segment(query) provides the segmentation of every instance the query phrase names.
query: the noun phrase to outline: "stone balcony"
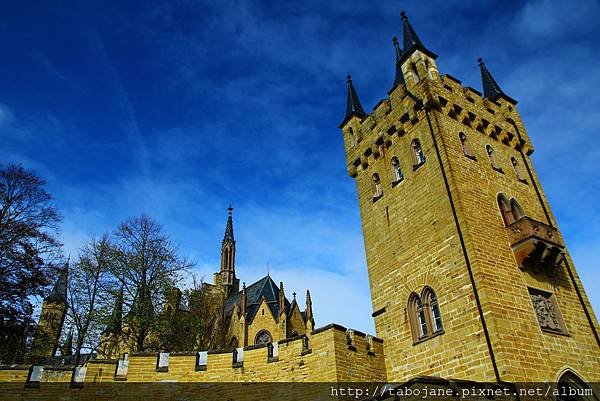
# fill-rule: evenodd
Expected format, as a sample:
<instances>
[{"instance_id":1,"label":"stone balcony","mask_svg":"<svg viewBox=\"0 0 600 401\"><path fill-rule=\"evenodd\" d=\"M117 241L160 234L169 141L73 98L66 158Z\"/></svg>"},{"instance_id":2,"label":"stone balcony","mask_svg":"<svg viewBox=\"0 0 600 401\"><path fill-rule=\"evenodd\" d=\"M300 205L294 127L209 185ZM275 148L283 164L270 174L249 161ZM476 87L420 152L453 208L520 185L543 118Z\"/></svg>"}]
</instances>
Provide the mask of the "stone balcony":
<instances>
[{"instance_id":1,"label":"stone balcony","mask_svg":"<svg viewBox=\"0 0 600 401\"><path fill-rule=\"evenodd\" d=\"M526 216L513 223L506 228L510 244L515 255L519 268L524 269L531 269L535 271L543 271L547 273L551 272L563 259L563 251L564 247L561 243L556 228L550 226Z\"/></svg>"}]
</instances>

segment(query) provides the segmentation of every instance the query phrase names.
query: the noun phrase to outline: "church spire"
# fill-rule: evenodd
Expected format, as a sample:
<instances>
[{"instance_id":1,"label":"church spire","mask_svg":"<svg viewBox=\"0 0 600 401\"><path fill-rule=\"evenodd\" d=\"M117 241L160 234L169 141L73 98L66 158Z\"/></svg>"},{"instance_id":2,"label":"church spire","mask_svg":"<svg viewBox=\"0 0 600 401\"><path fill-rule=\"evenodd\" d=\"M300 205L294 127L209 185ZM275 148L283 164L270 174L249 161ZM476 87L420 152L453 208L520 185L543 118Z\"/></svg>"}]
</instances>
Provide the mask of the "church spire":
<instances>
[{"instance_id":1,"label":"church spire","mask_svg":"<svg viewBox=\"0 0 600 401\"><path fill-rule=\"evenodd\" d=\"M347 94L346 111L345 116L340 126L341 128L352 116L356 116L362 118L366 116L366 114L361 104L355 89L353 85L351 76L349 74L347 77Z\"/></svg>"},{"instance_id":2,"label":"church spire","mask_svg":"<svg viewBox=\"0 0 600 401\"><path fill-rule=\"evenodd\" d=\"M397 37L393 37L393 43L395 51L395 77L394 81L393 86L390 90L390 92L399 86L404 86L406 85L403 74L400 61L402 57L402 51L399 44Z\"/></svg>"},{"instance_id":3,"label":"church spire","mask_svg":"<svg viewBox=\"0 0 600 401\"><path fill-rule=\"evenodd\" d=\"M402 11L401 16L403 27L403 41L404 53L401 58L401 64L412 55L414 51L418 50L436 60L437 55L426 48L421 41L410 23L404 11Z\"/></svg>"},{"instance_id":4,"label":"church spire","mask_svg":"<svg viewBox=\"0 0 600 401\"><path fill-rule=\"evenodd\" d=\"M233 293L237 293L239 289L239 281L235 275L235 261L236 243L234 238L232 214L233 209L231 204L228 209L228 215L224 237L222 242L221 257L221 268L220 272L222 276L222 283L226 289L227 296Z\"/></svg>"},{"instance_id":5,"label":"church spire","mask_svg":"<svg viewBox=\"0 0 600 401\"><path fill-rule=\"evenodd\" d=\"M305 318L306 326L308 330L312 331L314 328L314 319L312 307L312 302L310 293L308 289L307 288L306 295L306 301Z\"/></svg>"},{"instance_id":6,"label":"church spire","mask_svg":"<svg viewBox=\"0 0 600 401\"><path fill-rule=\"evenodd\" d=\"M518 102L505 94L489 72L482 58L478 58L478 63L480 68L482 80L484 96L485 97L493 101L503 98L513 104Z\"/></svg>"},{"instance_id":7,"label":"church spire","mask_svg":"<svg viewBox=\"0 0 600 401\"><path fill-rule=\"evenodd\" d=\"M121 333L122 329L123 302L123 286L122 286L116 296L114 308L109 322L104 332L105 333L117 334Z\"/></svg>"}]
</instances>

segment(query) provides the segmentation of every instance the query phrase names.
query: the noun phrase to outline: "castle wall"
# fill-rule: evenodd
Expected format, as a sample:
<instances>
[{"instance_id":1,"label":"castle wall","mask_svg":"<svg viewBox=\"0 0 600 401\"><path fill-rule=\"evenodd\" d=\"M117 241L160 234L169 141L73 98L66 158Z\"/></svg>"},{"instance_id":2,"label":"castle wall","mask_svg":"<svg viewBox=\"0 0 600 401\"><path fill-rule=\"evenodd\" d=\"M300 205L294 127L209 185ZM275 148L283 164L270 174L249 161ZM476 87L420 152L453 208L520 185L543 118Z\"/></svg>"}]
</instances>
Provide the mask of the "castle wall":
<instances>
[{"instance_id":1,"label":"castle wall","mask_svg":"<svg viewBox=\"0 0 600 401\"><path fill-rule=\"evenodd\" d=\"M205 370L196 370L196 353L174 353L169 356L168 370L164 371L157 371L157 354L131 354L128 359L128 367L126 375L115 376L118 361L103 359L92 360L87 363L87 370L83 387L99 384L112 384L134 388L136 383L157 383L161 382L182 383L197 383L300 382L385 382L384 356L382 341L376 338L368 341L366 335L356 332L353 348L348 347L346 339L346 328L334 324L315 330L310 336L308 349L303 348L302 338L280 341L278 345L278 357L269 361L266 345L249 347L244 348L243 364L233 365L232 352L218 353L209 353ZM28 390L34 391L41 400L48 394L54 395L57 387L63 392L63 398L67 399L70 391L69 386L61 387L49 386L58 383L71 383L72 368L62 368L44 367L38 390L19 387L19 393L23 400L28 397ZM30 365L14 367L3 367L0 371L0 383L26 383ZM367 351L367 341L371 345Z\"/></svg>"}]
</instances>

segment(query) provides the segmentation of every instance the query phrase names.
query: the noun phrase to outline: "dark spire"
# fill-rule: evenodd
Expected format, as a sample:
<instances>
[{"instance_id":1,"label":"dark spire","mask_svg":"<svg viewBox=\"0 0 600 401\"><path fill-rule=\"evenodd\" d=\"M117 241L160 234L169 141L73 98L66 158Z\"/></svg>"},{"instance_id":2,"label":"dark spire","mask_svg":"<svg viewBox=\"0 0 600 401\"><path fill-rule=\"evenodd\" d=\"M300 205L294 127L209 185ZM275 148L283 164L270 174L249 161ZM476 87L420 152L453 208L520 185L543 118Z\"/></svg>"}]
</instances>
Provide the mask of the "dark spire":
<instances>
[{"instance_id":1,"label":"dark spire","mask_svg":"<svg viewBox=\"0 0 600 401\"><path fill-rule=\"evenodd\" d=\"M366 114L360 103L358 96L354 88L352 83L352 79L349 74L347 77L347 96L346 113L344 119L340 125L340 129L352 116L356 116L362 118L366 116Z\"/></svg>"},{"instance_id":2,"label":"dark spire","mask_svg":"<svg viewBox=\"0 0 600 401\"><path fill-rule=\"evenodd\" d=\"M122 327L123 300L123 288L122 286L119 292L118 292L116 297L114 309L109 322L104 332L107 333L117 334L121 333Z\"/></svg>"},{"instance_id":3,"label":"dark spire","mask_svg":"<svg viewBox=\"0 0 600 401\"><path fill-rule=\"evenodd\" d=\"M228 209L228 216L223 243L230 242L235 242L234 237L233 229L232 214L233 209L231 205L230 205Z\"/></svg>"},{"instance_id":4,"label":"dark spire","mask_svg":"<svg viewBox=\"0 0 600 401\"><path fill-rule=\"evenodd\" d=\"M499 98L503 98L513 104L518 102L505 94L489 72L482 58L478 58L478 63L480 68L482 80L484 97L494 101L498 100Z\"/></svg>"},{"instance_id":5,"label":"dark spire","mask_svg":"<svg viewBox=\"0 0 600 401\"><path fill-rule=\"evenodd\" d=\"M403 25L403 40L404 54L402 55L400 63L403 63L415 50L419 50L434 59L438 58L436 54L428 50L423 44L417 35L415 31L408 20L406 14L403 10L401 13L401 17Z\"/></svg>"},{"instance_id":6,"label":"dark spire","mask_svg":"<svg viewBox=\"0 0 600 401\"><path fill-rule=\"evenodd\" d=\"M73 331L72 326L69 330L67 337L61 351L62 356L68 356L72 355L73 341Z\"/></svg>"},{"instance_id":7,"label":"dark spire","mask_svg":"<svg viewBox=\"0 0 600 401\"><path fill-rule=\"evenodd\" d=\"M402 51L399 44L397 37L393 37L393 43L395 51L395 77L393 86L390 90L390 92L400 85L404 86L406 85L401 67L400 61L402 57Z\"/></svg>"},{"instance_id":8,"label":"dark spire","mask_svg":"<svg viewBox=\"0 0 600 401\"><path fill-rule=\"evenodd\" d=\"M67 294L68 272L68 261L63 268L59 273L58 277L51 292L44 300L45 301L51 303L67 303Z\"/></svg>"}]
</instances>

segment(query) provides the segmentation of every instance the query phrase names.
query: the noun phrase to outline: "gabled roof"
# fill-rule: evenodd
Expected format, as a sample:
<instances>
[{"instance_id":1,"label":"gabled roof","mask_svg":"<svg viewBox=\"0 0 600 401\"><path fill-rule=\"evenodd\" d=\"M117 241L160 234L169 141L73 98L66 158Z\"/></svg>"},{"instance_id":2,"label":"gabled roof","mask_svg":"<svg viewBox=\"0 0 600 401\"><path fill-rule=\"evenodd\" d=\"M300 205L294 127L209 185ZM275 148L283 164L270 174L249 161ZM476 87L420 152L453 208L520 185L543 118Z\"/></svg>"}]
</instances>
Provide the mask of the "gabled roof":
<instances>
[{"instance_id":1,"label":"gabled roof","mask_svg":"<svg viewBox=\"0 0 600 401\"><path fill-rule=\"evenodd\" d=\"M277 318L279 315L279 306L278 302L279 296L279 288L269 275L246 287L247 301L247 313L248 321L251 322L256 314L262 300L264 299L272 313ZM242 293L241 291L228 297L225 302L225 315L228 321L235 304L240 304ZM289 312L290 303L286 297L284 302L285 312Z\"/></svg>"}]
</instances>

